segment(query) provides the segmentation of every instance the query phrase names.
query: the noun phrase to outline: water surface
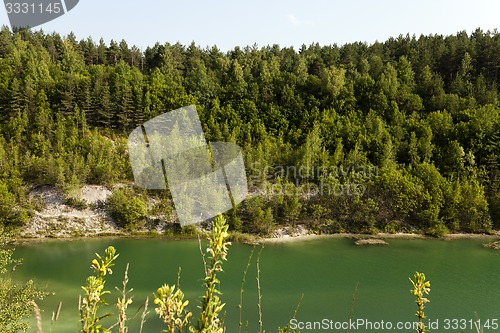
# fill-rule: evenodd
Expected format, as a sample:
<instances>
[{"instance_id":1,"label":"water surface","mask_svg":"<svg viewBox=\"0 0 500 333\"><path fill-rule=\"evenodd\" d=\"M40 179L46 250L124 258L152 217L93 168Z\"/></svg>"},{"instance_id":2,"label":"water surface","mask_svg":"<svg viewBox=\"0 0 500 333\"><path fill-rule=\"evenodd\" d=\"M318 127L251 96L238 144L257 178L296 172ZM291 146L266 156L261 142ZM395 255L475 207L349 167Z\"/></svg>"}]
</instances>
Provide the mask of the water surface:
<instances>
[{"instance_id":1,"label":"water surface","mask_svg":"<svg viewBox=\"0 0 500 333\"><path fill-rule=\"evenodd\" d=\"M439 240L413 240L391 239L388 246L355 246L353 240L344 238L323 238L293 243L267 244L261 253L260 268L263 323L267 332L275 332L277 327L287 325L300 301L296 319L302 322L328 320L341 321L362 319L370 321L414 321L416 308L413 297L410 293L411 285L408 279L416 271L425 272L431 283L430 303L426 306L426 314L432 320L440 320L442 330L445 319L500 319L500 257L497 251L483 248L484 239L443 241ZM19 279L34 277L39 285L55 293L40 304L43 314L45 332L75 333L79 331L77 303L86 277L91 273L90 264L95 252L102 253L109 244L115 246L120 255L106 286L113 292L108 299L113 304L119 296L114 287L120 287L126 264L130 262L129 287L133 287L134 302L129 315L133 316L145 299L164 283L173 284L177 282L178 268L181 267L181 286L190 302L190 309L196 314L202 292L203 265L197 240L123 239L94 239L89 240L53 241L21 245L16 251L16 257L24 257L24 263L15 273ZM222 298L225 303L227 332L237 332L240 313L238 309L242 277L253 247L245 244L233 244L221 275ZM257 332L258 325L256 265L257 247L248 273L244 290L243 319L249 323L249 332ZM144 333L159 332L166 327L154 316L154 305L150 302L150 312L145 325ZM61 300L63 304L59 320L51 327L51 315ZM137 324L131 323L130 333L138 332ZM358 329L359 332L375 330ZM473 332L467 328L463 332ZM319 332L330 330L313 330Z\"/></svg>"}]
</instances>

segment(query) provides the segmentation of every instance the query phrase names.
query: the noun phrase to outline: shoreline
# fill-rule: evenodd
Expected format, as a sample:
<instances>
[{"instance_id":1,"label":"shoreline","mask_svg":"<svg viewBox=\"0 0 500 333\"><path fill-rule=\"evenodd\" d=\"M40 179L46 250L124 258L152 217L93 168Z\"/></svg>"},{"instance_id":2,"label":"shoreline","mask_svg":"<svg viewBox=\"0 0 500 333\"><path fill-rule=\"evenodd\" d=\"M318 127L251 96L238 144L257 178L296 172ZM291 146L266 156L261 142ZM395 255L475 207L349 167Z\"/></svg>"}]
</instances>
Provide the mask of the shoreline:
<instances>
[{"instance_id":1,"label":"shoreline","mask_svg":"<svg viewBox=\"0 0 500 333\"><path fill-rule=\"evenodd\" d=\"M195 230L189 229L186 233L180 232L178 227L174 227L173 221L158 219L154 216L149 216L146 224L143 228L133 231L123 229L118 227L109 214L102 206L112 192L104 186L92 185L85 185L80 188L79 199L85 203L85 208L69 204L61 190L50 186L43 186L32 189L29 194L30 198L37 198L43 204L25 226L19 230L19 234L15 237L16 243L28 243L52 240L96 239L109 238L113 239L156 238L172 240L187 239L196 239L203 231L201 226L195 226ZM230 232L232 242L237 242L255 244L286 243L312 240L322 238L349 238L357 240L364 239L441 239L445 240L482 238L487 239L500 238L500 230L494 230L489 234L475 234L463 233L449 234L439 238L424 235L420 233L389 233L363 234L353 233L317 234L302 223L293 226L285 225L275 225L268 235L262 236L234 231Z\"/></svg>"},{"instance_id":2,"label":"shoreline","mask_svg":"<svg viewBox=\"0 0 500 333\"><path fill-rule=\"evenodd\" d=\"M441 238L437 238L420 234L410 233L398 233L394 234L386 233L368 234L348 233L326 234L281 235L277 237L261 237L252 234L230 233L230 236L234 236L233 242L264 245L267 244L277 244L303 242L321 239L334 239L338 238L358 240L377 240L400 239L413 240L417 239L426 240L439 240L448 241L470 239L482 239L491 241L500 240L500 231L495 231L495 234L474 234L462 233L448 234ZM171 241L198 239L199 233L191 235L177 235L146 232L142 233L110 233L71 237L15 237L14 244L25 244L42 242L61 241L91 240L104 239L161 239Z\"/></svg>"},{"instance_id":3,"label":"shoreline","mask_svg":"<svg viewBox=\"0 0 500 333\"><path fill-rule=\"evenodd\" d=\"M363 239L406 239L410 240L417 239L431 239L447 241L469 239L482 239L487 240L500 239L500 233L496 230L494 234L474 234L462 233L448 234L441 238L437 238L420 234L410 233L401 233L391 234L387 233L367 234L344 233L334 234L312 234L293 236L260 238L256 243L263 244L289 243L313 240L324 238L344 238L360 240Z\"/></svg>"}]
</instances>

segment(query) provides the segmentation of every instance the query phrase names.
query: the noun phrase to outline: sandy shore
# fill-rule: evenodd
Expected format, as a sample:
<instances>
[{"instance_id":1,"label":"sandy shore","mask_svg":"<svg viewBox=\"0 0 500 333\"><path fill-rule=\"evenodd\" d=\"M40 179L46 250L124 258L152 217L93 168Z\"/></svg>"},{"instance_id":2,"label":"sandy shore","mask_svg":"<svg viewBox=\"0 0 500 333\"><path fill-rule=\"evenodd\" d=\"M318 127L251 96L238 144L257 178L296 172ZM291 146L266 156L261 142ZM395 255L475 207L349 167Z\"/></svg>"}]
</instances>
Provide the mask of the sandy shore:
<instances>
[{"instance_id":1,"label":"sandy shore","mask_svg":"<svg viewBox=\"0 0 500 333\"><path fill-rule=\"evenodd\" d=\"M319 235L313 234L294 236L284 235L286 236L278 237L262 238L257 240L257 243L265 244L268 243L283 243L307 241L325 238L340 238L363 239L436 239L432 237L419 234L401 233L392 234L386 233L379 233L371 235L363 234L340 233L338 234L323 234ZM482 239L490 241L500 238L500 233L497 231L495 235L479 234L465 234L461 233L455 234L449 234L442 238L444 240L473 239Z\"/></svg>"},{"instance_id":2,"label":"sandy shore","mask_svg":"<svg viewBox=\"0 0 500 333\"><path fill-rule=\"evenodd\" d=\"M464 239L496 239L500 237L500 231L495 231L495 234L490 235L488 234L465 234L461 233L455 234L449 234L444 237L445 240Z\"/></svg>"}]
</instances>

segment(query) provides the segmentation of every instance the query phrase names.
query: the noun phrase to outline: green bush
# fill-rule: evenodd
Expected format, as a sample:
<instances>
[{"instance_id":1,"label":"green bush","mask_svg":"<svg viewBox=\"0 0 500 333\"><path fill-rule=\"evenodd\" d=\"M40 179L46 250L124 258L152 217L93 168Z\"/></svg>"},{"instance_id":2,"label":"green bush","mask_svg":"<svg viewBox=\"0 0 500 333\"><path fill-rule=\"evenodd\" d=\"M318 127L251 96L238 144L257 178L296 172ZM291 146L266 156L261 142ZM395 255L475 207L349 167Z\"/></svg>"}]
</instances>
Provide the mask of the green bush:
<instances>
[{"instance_id":1,"label":"green bush","mask_svg":"<svg viewBox=\"0 0 500 333\"><path fill-rule=\"evenodd\" d=\"M43 298L46 293L37 290L32 279L25 283L18 283L13 279L12 274L18 266L22 264L21 260L13 258L14 250L8 246L12 239L8 236L1 225L0 228L0 332L24 332L29 329L28 318L32 315L34 307L35 301Z\"/></svg>"},{"instance_id":2,"label":"green bush","mask_svg":"<svg viewBox=\"0 0 500 333\"><path fill-rule=\"evenodd\" d=\"M144 223L147 216L147 209L145 201L131 189L126 187L115 190L108 198L106 204L111 215L119 227L130 229L141 227Z\"/></svg>"},{"instance_id":3,"label":"green bush","mask_svg":"<svg viewBox=\"0 0 500 333\"><path fill-rule=\"evenodd\" d=\"M65 204L71 207L79 210L83 210L87 208L88 208L88 206L85 200L70 196L71 197L66 197L64 200L64 204Z\"/></svg>"},{"instance_id":4,"label":"green bush","mask_svg":"<svg viewBox=\"0 0 500 333\"><path fill-rule=\"evenodd\" d=\"M28 214L22 205L18 204L17 201L16 195L8 188L7 184L0 179L0 226L19 227L27 223L29 219Z\"/></svg>"},{"instance_id":5,"label":"green bush","mask_svg":"<svg viewBox=\"0 0 500 333\"><path fill-rule=\"evenodd\" d=\"M197 229L195 225L186 225L181 228L181 234L185 236L194 236L198 234L198 233Z\"/></svg>"},{"instance_id":6,"label":"green bush","mask_svg":"<svg viewBox=\"0 0 500 333\"><path fill-rule=\"evenodd\" d=\"M441 238L447 235L449 232L448 228L445 225L441 224L437 224L437 225L431 228L426 231L426 234L434 237Z\"/></svg>"},{"instance_id":7,"label":"green bush","mask_svg":"<svg viewBox=\"0 0 500 333\"><path fill-rule=\"evenodd\" d=\"M273 213L271 207L267 206L270 204L261 196L256 196L246 200L244 204L247 223L244 224L243 231L246 232L260 235L261 236L265 236L269 235L272 231L274 227L275 223Z\"/></svg>"}]
</instances>

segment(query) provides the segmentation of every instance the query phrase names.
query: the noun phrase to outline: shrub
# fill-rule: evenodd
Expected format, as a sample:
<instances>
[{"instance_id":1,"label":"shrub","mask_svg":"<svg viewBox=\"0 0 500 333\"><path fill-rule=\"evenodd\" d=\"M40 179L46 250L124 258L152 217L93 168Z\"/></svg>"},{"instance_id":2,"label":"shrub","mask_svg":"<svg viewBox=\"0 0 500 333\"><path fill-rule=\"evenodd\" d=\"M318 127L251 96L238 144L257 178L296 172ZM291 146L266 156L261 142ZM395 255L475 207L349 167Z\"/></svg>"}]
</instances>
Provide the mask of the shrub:
<instances>
[{"instance_id":1,"label":"shrub","mask_svg":"<svg viewBox=\"0 0 500 333\"><path fill-rule=\"evenodd\" d=\"M114 191L107 199L107 206L109 211L119 227L130 229L133 229L141 226L144 222L147 216L147 209L145 201L134 193L130 188L122 188Z\"/></svg>"},{"instance_id":2,"label":"shrub","mask_svg":"<svg viewBox=\"0 0 500 333\"><path fill-rule=\"evenodd\" d=\"M427 234L434 237L441 238L447 235L449 232L448 228L444 225L442 224L438 224L433 227L427 230L426 233Z\"/></svg>"},{"instance_id":3,"label":"shrub","mask_svg":"<svg viewBox=\"0 0 500 333\"><path fill-rule=\"evenodd\" d=\"M272 210L264 200L262 196L257 196L249 199L244 203L245 211L248 221L244 226L243 231L250 233L258 234L262 236L265 236L272 232L273 228L275 224Z\"/></svg>"},{"instance_id":4,"label":"shrub","mask_svg":"<svg viewBox=\"0 0 500 333\"><path fill-rule=\"evenodd\" d=\"M65 204L71 207L79 210L83 210L87 208L88 208L88 206L85 200L81 199L71 196L64 198L64 204Z\"/></svg>"},{"instance_id":5,"label":"shrub","mask_svg":"<svg viewBox=\"0 0 500 333\"><path fill-rule=\"evenodd\" d=\"M0 226L0 332L16 332L20 331L24 332L28 330L29 325L25 320L31 316L36 299L41 299L45 294L34 287L34 283L30 280L24 284L20 284L13 281L11 274L21 263L20 260L12 258L14 250L5 247L11 239L5 235L3 227Z\"/></svg>"},{"instance_id":6,"label":"shrub","mask_svg":"<svg viewBox=\"0 0 500 333\"><path fill-rule=\"evenodd\" d=\"M17 227L24 225L28 220L29 218L26 210L17 203L16 195L8 188L7 184L0 179L0 225L6 226Z\"/></svg>"}]
</instances>

